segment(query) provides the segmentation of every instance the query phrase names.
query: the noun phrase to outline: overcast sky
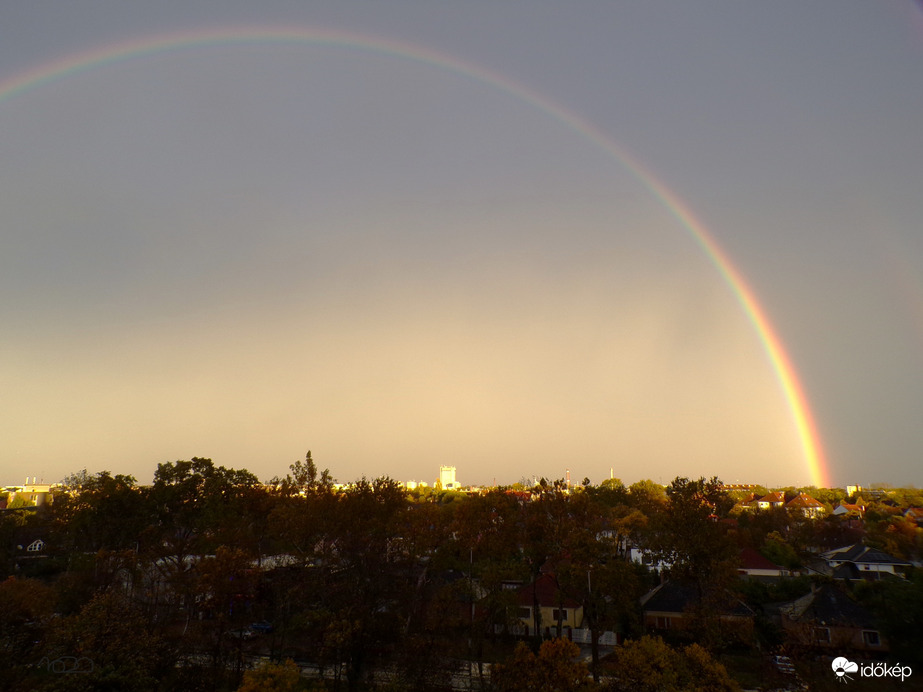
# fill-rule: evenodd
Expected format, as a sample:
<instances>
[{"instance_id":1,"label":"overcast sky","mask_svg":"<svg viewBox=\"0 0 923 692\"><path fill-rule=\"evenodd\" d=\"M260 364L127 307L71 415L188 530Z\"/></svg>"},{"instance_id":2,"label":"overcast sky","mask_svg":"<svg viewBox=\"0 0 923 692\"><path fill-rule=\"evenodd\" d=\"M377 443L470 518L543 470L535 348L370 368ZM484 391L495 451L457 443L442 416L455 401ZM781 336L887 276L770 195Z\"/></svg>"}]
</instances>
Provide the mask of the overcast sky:
<instances>
[{"instance_id":1,"label":"overcast sky","mask_svg":"<svg viewBox=\"0 0 923 692\"><path fill-rule=\"evenodd\" d=\"M923 483L923 14L915 3L894 1L644 2L105 2L65 0L0 4L0 207L0 484L20 483L27 475L54 481L83 468L130 474L148 483L158 463L199 456L270 479L308 451L340 481L381 475L433 482L441 464L456 466L461 483L511 483L535 475L662 480L679 475L775 485L808 484L812 478L792 412L760 336L729 285L688 229L601 138L616 143L697 216L753 291L792 362L812 413L832 484ZM183 36L182 44L138 54L130 47ZM274 41L258 38L281 28L304 37Z\"/></svg>"}]
</instances>

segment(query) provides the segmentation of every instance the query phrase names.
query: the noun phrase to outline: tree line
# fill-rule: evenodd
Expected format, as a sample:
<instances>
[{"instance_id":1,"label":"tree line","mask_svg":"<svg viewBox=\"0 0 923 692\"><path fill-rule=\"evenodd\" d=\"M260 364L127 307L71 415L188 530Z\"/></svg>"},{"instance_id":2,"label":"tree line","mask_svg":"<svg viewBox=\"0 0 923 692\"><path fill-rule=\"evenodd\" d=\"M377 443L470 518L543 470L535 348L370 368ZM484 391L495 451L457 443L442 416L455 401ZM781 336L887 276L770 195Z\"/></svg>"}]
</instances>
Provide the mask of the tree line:
<instances>
[{"instance_id":1,"label":"tree line","mask_svg":"<svg viewBox=\"0 0 923 692\"><path fill-rule=\"evenodd\" d=\"M363 479L339 489L329 471L318 469L310 452L283 476L262 484L250 471L229 469L202 458L158 464L151 486L140 486L132 476L81 472L67 478L63 490L39 511L10 510L2 515L0 669L11 671L2 684L19 689L233 690L238 689L450 689L461 680L481 690L554 689L737 689L715 656L734 647L757 647L760 641L736 642L707 618L682 641L668 642L645 636L638 599L665 576L628 559L628 549L640 545L669 566L669 577L693 586L706 604L736 586L737 554L746 545L796 565L808 547L850 539L843 523L808 522L784 513L741 514L732 524L720 520L734 514L735 499L718 480L676 478L667 488L646 480L627 487L616 479L570 487L563 480L470 493L425 491L409 492L391 478ZM529 638L519 639L521 586L533 583L549 574L560 600L580 604L591 638L589 663L581 662L566 637L561 614L552 622L539 621L540 608L533 607ZM894 515L883 511L881 536L909 554L919 555L920 536L912 532L895 544ZM604 631L617 631L631 642L603 657L597 640ZM23 556L19 537L41 535L47 550L41 556ZM92 669L65 675L55 669L85 660ZM315 680L292 674L302 668L315 671ZM759 600L768 594L742 594Z\"/></svg>"}]
</instances>

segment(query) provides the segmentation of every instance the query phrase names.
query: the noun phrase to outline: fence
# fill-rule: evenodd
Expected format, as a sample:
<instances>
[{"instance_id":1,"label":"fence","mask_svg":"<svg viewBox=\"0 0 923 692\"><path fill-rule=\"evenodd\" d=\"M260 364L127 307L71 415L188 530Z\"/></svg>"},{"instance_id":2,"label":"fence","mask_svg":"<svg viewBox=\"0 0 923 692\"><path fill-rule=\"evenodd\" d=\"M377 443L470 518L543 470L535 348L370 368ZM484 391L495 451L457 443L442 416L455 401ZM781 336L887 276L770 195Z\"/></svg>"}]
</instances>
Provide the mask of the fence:
<instances>
[{"instance_id":1,"label":"fence","mask_svg":"<svg viewBox=\"0 0 923 692\"><path fill-rule=\"evenodd\" d=\"M576 629L565 627L563 629L562 636L578 644L592 644L592 631L586 628ZM604 631L599 634L598 641L599 645L612 647L619 644L619 637L615 632L609 631ZM506 630L508 634L519 637L524 637L529 636L530 630L529 626L519 625L508 626ZM555 635L557 631L555 626L545 628L548 634ZM503 632L503 627L500 625L494 625L494 629L495 633L499 634Z\"/></svg>"}]
</instances>

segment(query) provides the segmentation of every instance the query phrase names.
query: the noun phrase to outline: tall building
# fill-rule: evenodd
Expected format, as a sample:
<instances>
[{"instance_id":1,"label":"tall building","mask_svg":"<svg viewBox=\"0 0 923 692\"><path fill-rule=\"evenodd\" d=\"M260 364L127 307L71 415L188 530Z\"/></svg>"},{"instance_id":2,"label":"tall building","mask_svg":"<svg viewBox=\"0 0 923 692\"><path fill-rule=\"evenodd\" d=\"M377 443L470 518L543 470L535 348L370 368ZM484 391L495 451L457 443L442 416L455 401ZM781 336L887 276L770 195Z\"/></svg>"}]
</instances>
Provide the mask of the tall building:
<instances>
[{"instance_id":1,"label":"tall building","mask_svg":"<svg viewBox=\"0 0 923 692\"><path fill-rule=\"evenodd\" d=\"M456 481L456 467L452 466L440 466L440 475L439 480L443 489L458 489L462 486Z\"/></svg>"}]
</instances>

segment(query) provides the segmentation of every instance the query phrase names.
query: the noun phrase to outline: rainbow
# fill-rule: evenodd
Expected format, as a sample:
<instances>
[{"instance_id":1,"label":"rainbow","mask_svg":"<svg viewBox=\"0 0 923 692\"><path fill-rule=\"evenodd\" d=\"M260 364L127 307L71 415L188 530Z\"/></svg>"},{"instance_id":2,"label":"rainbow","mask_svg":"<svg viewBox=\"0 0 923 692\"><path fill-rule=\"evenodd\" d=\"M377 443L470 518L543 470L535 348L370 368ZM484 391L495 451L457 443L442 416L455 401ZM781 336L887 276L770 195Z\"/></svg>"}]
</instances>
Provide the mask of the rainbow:
<instances>
[{"instance_id":1,"label":"rainbow","mask_svg":"<svg viewBox=\"0 0 923 692\"><path fill-rule=\"evenodd\" d=\"M712 235L682 200L638 161L607 135L579 115L516 83L501 75L422 47L371 36L319 28L232 27L171 33L110 44L96 49L71 55L42 65L0 82L0 103L43 86L100 66L176 50L239 44L304 43L363 51L429 65L496 88L536 108L582 136L620 162L681 224L705 253L734 294L757 333L777 378L794 421L804 457L813 484L819 487L829 486L829 470L823 455L819 434L801 384L780 339L752 290Z\"/></svg>"}]
</instances>

